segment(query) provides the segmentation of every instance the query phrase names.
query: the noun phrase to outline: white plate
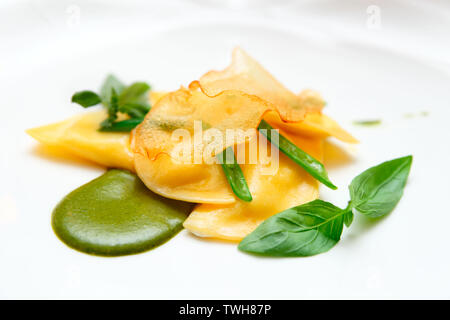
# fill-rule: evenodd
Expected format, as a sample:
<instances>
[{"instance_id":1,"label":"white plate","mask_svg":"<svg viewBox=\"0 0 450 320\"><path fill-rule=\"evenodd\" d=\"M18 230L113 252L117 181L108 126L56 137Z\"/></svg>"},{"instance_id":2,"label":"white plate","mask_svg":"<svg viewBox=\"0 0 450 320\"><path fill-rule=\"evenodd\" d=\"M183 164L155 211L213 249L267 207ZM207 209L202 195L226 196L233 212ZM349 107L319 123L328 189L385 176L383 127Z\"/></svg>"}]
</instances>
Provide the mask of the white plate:
<instances>
[{"instance_id":1,"label":"white plate","mask_svg":"<svg viewBox=\"0 0 450 320\"><path fill-rule=\"evenodd\" d=\"M214 22L198 20L155 26L150 22L126 27L109 23L104 28L84 29L49 38L44 34L37 34L33 46L27 50L18 50L11 66L7 62L0 84L2 88L2 182L0 188L0 298L269 298L449 298L450 283L448 245L449 212L445 203L449 196L448 149L450 107L450 77L431 65L382 49L344 40L340 37L269 25L263 20ZM202 240L183 231L168 243L152 251L137 255L117 258L102 258L86 255L70 249L57 239L50 226L51 210L64 195L101 174L104 169L44 157L35 150L37 143L23 133L25 129L63 119L83 110L68 101L75 90L97 88L106 74L112 71L125 81L147 80L157 89L174 89L198 77L207 70L224 68L229 62L231 49L239 44L258 60L279 79L295 91L308 87L320 90L328 103L325 111L361 140L361 144L349 151L351 155L346 163L329 165L330 177L340 188L335 192L322 188L321 198L343 206L348 200L347 185L354 176L370 166L398 156L414 154L414 163L404 197L392 214L374 223L358 216L351 228L344 231L342 241L328 253L309 258L279 259L259 258L241 253L233 244ZM362 119L382 119L382 125L375 127L357 127L351 121Z\"/></svg>"}]
</instances>

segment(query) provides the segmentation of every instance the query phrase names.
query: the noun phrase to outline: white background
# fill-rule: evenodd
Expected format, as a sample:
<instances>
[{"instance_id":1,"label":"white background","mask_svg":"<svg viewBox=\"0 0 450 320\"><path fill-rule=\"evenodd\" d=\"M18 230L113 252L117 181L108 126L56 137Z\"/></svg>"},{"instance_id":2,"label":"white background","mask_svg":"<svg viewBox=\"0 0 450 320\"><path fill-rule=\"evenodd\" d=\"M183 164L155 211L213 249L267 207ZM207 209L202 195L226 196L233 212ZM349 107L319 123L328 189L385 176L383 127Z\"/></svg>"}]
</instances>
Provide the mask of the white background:
<instances>
[{"instance_id":1,"label":"white background","mask_svg":"<svg viewBox=\"0 0 450 320\"><path fill-rule=\"evenodd\" d=\"M4 1L0 5L0 84L2 120L0 127L1 156L0 213L0 298L7 298L311 298L450 298L449 237L450 212L446 204L449 194L450 82L450 7L449 1L366 1L362 0L260 1L123 1ZM327 163L332 180L341 188L335 192L322 188L321 198L343 206L348 200L347 185L355 175L370 166L398 156L414 154L414 163L404 197L392 214L374 223L357 216L351 228L344 231L342 241L328 253L309 258L283 259L259 258L240 253L233 244L199 239L184 231L164 246L143 254L117 258L92 257L69 249L54 236L50 224L51 211L57 202L70 191L101 174L102 168L43 155L33 140L24 133L24 129L64 119L84 110L70 103L70 95L76 90L97 88L106 74L112 71L125 81L146 80L157 89L171 90L198 77L207 70L223 68L229 63L231 48L240 45L296 92L308 86L322 92L328 104L325 111L361 140L360 145L348 149L345 163ZM382 125L371 128L354 126L351 122L362 119L382 119Z\"/></svg>"}]
</instances>

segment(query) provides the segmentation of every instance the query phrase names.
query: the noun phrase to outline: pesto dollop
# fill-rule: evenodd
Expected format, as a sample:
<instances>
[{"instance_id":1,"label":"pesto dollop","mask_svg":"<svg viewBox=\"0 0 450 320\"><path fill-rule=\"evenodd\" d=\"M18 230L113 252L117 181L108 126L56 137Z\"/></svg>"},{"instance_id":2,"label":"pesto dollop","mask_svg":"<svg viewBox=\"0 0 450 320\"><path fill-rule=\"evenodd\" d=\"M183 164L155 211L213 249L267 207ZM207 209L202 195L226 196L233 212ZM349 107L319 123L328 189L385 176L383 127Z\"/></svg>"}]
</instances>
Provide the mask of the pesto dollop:
<instances>
[{"instance_id":1,"label":"pesto dollop","mask_svg":"<svg viewBox=\"0 0 450 320\"><path fill-rule=\"evenodd\" d=\"M142 252L153 248L165 242L179 232L182 228L182 223L193 208L193 204L164 198L149 191L136 175L128 171L112 169L101 176L71 192L54 209L52 217L52 227L57 236L70 247L86 253L105 256L119 256Z\"/></svg>"}]
</instances>

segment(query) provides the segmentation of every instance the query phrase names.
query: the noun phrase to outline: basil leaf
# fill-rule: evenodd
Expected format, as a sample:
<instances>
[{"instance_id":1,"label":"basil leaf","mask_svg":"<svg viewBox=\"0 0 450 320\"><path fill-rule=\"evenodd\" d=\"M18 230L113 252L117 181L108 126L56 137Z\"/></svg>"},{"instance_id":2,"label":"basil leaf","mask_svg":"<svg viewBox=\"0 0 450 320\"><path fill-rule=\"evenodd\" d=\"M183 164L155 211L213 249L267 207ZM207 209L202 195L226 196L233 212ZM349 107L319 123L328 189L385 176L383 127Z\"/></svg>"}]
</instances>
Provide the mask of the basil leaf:
<instances>
[{"instance_id":1,"label":"basil leaf","mask_svg":"<svg viewBox=\"0 0 450 320\"><path fill-rule=\"evenodd\" d=\"M387 214L392 211L402 196L404 187L406 183L410 170L412 162L412 155L405 157L394 159L368 169L353 179L349 187L351 200L350 206L359 212L370 217L379 217Z\"/></svg>"},{"instance_id":2,"label":"basil leaf","mask_svg":"<svg viewBox=\"0 0 450 320\"><path fill-rule=\"evenodd\" d=\"M348 210L344 215L344 223L347 228L352 224L354 216L353 212L350 210Z\"/></svg>"},{"instance_id":3,"label":"basil leaf","mask_svg":"<svg viewBox=\"0 0 450 320\"><path fill-rule=\"evenodd\" d=\"M108 131L107 128L112 126L112 125L117 119L117 113L119 108L118 103L118 97L114 88L111 88L110 101L107 108L108 116L108 118L103 121L100 125L100 131Z\"/></svg>"},{"instance_id":4,"label":"basil leaf","mask_svg":"<svg viewBox=\"0 0 450 320\"><path fill-rule=\"evenodd\" d=\"M129 86L124 89L121 93L119 97L119 111L127 114L132 118L143 118L150 109L148 101L147 91L150 90L150 86L146 83L142 82L135 82Z\"/></svg>"},{"instance_id":5,"label":"basil leaf","mask_svg":"<svg viewBox=\"0 0 450 320\"><path fill-rule=\"evenodd\" d=\"M302 167L317 180L333 190L338 188L329 180L327 172L323 164L299 148L285 137L279 134L279 139L278 144L272 141L272 128L266 121L262 120L258 128L261 133L272 143L273 143L285 154L293 161L298 164Z\"/></svg>"},{"instance_id":6,"label":"basil leaf","mask_svg":"<svg viewBox=\"0 0 450 320\"><path fill-rule=\"evenodd\" d=\"M110 123L105 123L105 125L101 126L99 130L99 131L106 132L128 132L132 130L143 121L143 118L137 119L139 118L132 118L134 119L129 119L121 121Z\"/></svg>"},{"instance_id":7,"label":"basil leaf","mask_svg":"<svg viewBox=\"0 0 450 320\"><path fill-rule=\"evenodd\" d=\"M134 83L133 83L122 91L119 96L119 104L122 105L135 102L150 89L150 87L147 83L143 82L136 82Z\"/></svg>"},{"instance_id":8,"label":"basil leaf","mask_svg":"<svg viewBox=\"0 0 450 320\"><path fill-rule=\"evenodd\" d=\"M119 105L119 110L120 112L128 114L130 117L135 118L143 118L147 114L150 109L150 108L149 104L128 103L124 105Z\"/></svg>"},{"instance_id":9,"label":"basil leaf","mask_svg":"<svg viewBox=\"0 0 450 320\"><path fill-rule=\"evenodd\" d=\"M344 215L346 211L334 206L330 203L320 200L313 201L281 212L269 218L262 223L250 234L241 241L238 247L240 250L252 253L270 256L310 256L325 252L332 248L340 239L343 229Z\"/></svg>"},{"instance_id":10,"label":"basil leaf","mask_svg":"<svg viewBox=\"0 0 450 320\"><path fill-rule=\"evenodd\" d=\"M113 75L108 75L103 84L100 91L100 95L102 99L103 104L107 107L108 107L111 100L111 94L113 88L118 96L119 95L120 95L125 88L125 85L117 78Z\"/></svg>"},{"instance_id":11,"label":"basil leaf","mask_svg":"<svg viewBox=\"0 0 450 320\"><path fill-rule=\"evenodd\" d=\"M115 89L113 88L111 88L111 92L110 105L108 109L108 114L111 121L115 121L117 118L117 113L119 110L118 97Z\"/></svg>"},{"instance_id":12,"label":"basil leaf","mask_svg":"<svg viewBox=\"0 0 450 320\"><path fill-rule=\"evenodd\" d=\"M242 171L234 155L233 148L229 147L217 155L218 159L221 164L227 180L230 185L232 190L236 196L242 200L249 202L252 201L252 197L246 181Z\"/></svg>"},{"instance_id":13,"label":"basil leaf","mask_svg":"<svg viewBox=\"0 0 450 320\"><path fill-rule=\"evenodd\" d=\"M84 91L76 92L72 97L71 101L80 105L86 108L92 106L99 104L101 102L101 98L94 92L86 90L87 91Z\"/></svg>"}]
</instances>

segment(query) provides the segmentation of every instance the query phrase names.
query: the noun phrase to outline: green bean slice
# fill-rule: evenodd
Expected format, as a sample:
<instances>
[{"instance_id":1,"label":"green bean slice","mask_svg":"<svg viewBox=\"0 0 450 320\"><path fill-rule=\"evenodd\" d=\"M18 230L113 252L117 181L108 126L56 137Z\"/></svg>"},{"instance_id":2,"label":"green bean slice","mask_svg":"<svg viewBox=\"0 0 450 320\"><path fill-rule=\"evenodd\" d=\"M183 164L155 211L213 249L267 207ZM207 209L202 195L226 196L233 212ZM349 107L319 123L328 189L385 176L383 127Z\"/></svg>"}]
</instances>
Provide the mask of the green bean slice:
<instances>
[{"instance_id":1,"label":"green bean slice","mask_svg":"<svg viewBox=\"0 0 450 320\"><path fill-rule=\"evenodd\" d=\"M237 197L242 200L248 202L252 201L252 197L246 181L242 171L234 155L233 148L229 147L217 155L218 159L221 164L227 180L230 185L232 190ZM226 156L228 152L228 157Z\"/></svg>"},{"instance_id":2,"label":"green bean slice","mask_svg":"<svg viewBox=\"0 0 450 320\"><path fill-rule=\"evenodd\" d=\"M274 141L272 141L272 127L265 121L263 119L258 127L258 129L269 141L275 145L286 155L292 160L306 170L309 174L322 183L333 190L338 188L329 180L327 172L323 164L299 148L285 137L278 133L279 139L278 144Z\"/></svg>"}]
</instances>

